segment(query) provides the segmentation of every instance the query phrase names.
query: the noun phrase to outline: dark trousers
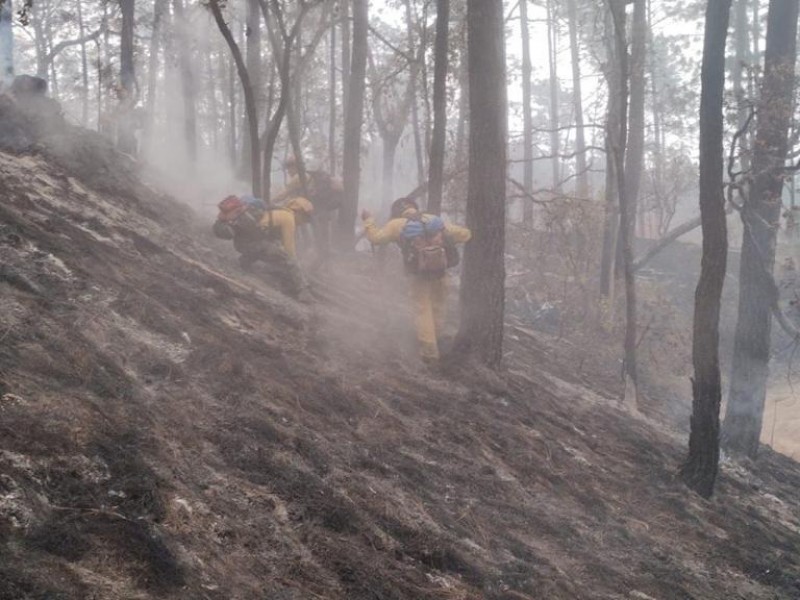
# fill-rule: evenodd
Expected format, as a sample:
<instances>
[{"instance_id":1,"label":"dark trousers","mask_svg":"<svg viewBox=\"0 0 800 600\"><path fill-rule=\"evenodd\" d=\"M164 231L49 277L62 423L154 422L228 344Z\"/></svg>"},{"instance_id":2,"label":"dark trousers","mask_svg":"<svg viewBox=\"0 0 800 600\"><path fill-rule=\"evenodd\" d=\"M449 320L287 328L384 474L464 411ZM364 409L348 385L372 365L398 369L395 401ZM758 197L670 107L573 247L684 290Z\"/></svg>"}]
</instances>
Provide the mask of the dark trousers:
<instances>
[{"instance_id":1,"label":"dark trousers","mask_svg":"<svg viewBox=\"0 0 800 600\"><path fill-rule=\"evenodd\" d=\"M239 260L241 267L248 272L259 272L264 274L268 280L273 282L290 296L297 297L306 286L304 278L297 262L289 256L277 241L265 240L243 244L238 248L241 253ZM258 270L255 263L263 263L258 265Z\"/></svg>"}]
</instances>

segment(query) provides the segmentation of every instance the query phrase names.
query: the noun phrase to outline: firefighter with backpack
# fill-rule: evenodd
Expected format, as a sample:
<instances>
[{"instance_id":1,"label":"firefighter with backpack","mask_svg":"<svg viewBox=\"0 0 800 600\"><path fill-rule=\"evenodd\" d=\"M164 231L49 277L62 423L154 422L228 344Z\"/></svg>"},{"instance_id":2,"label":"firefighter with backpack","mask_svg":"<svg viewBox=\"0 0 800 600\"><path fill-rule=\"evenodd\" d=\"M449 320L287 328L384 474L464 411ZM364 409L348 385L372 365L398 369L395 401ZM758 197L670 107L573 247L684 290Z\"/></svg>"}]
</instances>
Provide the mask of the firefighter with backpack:
<instances>
[{"instance_id":1,"label":"firefighter with backpack","mask_svg":"<svg viewBox=\"0 0 800 600\"><path fill-rule=\"evenodd\" d=\"M284 207L270 208L262 200L249 196L230 195L218 203L219 213L213 227L214 234L221 239L232 240L235 250L240 253L239 262L244 270L249 271L261 260L269 273L289 295L304 301L308 300L307 285L298 265L296 249L296 231L298 226L309 222L313 213L313 205L303 197L293 198Z\"/></svg>"},{"instance_id":2,"label":"firefighter with backpack","mask_svg":"<svg viewBox=\"0 0 800 600\"><path fill-rule=\"evenodd\" d=\"M330 254L330 245L331 225L335 213L341 206L344 195L343 185L341 180L322 170L305 170L305 186L299 172L299 162L295 156L289 156L284 163L288 179L283 189L271 198L272 203L277 205L295 198L302 197L308 199L313 205L315 209L315 218L312 226L318 257L322 260Z\"/></svg>"},{"instance_id":3,"label":"firefighter with backpack","mask_svg":"<svg viewBox=\"0 0 800 600\"><path fill-rule=\"evenodd\" d=\"M438 338L444 323L446 303L446 270L458 264L459 256L456 244L468 242L472 236L469 229L444 222L439 216L421 213L416 202L410 198L401 198L392 203L391 218L382 229L377 226L369 211L364 210L361 215L367 239L374 245L382 245L394 242L400 246L406 272L409 276L411 299L413 305L414 321L421 357L425 362L434 363L440 358Z\"/></svg>"}]
</instances>

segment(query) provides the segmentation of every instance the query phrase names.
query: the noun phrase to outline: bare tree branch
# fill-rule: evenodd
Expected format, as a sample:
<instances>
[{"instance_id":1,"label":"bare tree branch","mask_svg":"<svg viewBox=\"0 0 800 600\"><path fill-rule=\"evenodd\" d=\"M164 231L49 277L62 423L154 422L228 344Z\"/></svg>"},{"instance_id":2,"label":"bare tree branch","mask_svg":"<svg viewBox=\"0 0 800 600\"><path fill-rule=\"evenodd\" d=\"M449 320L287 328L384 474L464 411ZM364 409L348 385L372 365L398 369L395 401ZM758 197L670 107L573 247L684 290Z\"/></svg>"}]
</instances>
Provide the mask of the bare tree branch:
<instances>
[{"instance_id":1,"label":"bare tree branch","mask_svg":"<svg viewBox=\"0 0 800 600\"><path fill-rule=\"evenodd\" d=\"M57 55L67 48L84 43L96 40L105 30L105 23L99 29L80 38L62 41L55 45L49 53L45 57L43 64L50 65Z\"/></svg>"}]
</instances>

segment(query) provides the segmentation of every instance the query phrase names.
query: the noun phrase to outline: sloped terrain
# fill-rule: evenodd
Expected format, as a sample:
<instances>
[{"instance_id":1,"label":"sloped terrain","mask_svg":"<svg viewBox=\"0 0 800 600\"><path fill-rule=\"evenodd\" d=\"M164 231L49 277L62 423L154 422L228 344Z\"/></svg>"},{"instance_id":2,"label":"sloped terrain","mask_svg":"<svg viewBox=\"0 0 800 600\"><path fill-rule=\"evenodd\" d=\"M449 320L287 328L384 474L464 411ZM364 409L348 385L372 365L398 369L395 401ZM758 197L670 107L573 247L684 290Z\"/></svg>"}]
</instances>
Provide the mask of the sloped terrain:
<instances>
[{"instance_id":1,"label":"sloped terrain","mask_svg":"<svg viewBox=\"0 0 800 600\"><path fill-rule=\"evenodd\" d=\"M0 599L404 599L800 599L800 470L794 461L766 451L756 464L725 463L717 496L709 503L690 494L673 476L685 450L685 437L647 418L626 413L604 390L616 374L577 371L569 346L518 326L508 326L508 370L500 375L456 366L441 374L422 370L412 354L401 289L368 255L337 262L314 277L316 304L299 306L256 277L240 273L228 247L211 240L189 210L136 182L130 164L87 134L81 151L110 162L107 177L85 174L92 166L66 160L44 137L0 155L0 577Z\"/></svg>"}]
</instances>

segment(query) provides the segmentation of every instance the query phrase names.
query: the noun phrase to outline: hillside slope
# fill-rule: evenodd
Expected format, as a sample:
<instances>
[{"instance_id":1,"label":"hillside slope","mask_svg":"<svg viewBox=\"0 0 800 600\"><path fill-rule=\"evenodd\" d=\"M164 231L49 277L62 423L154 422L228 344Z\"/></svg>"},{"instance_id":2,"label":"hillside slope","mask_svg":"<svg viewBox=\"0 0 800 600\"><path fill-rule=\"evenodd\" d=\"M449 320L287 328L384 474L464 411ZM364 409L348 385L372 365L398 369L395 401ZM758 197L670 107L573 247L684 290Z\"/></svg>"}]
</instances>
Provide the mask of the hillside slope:
<instances>
[{"instance_id":1,"label":"hillside slope","mask_svg":"<svg viewBox=\"0 0 800 600\"><path fill-rule=\"evenodd\" d=\"M469 370L438 374L421 371L412 354L400 294L375 294L378 287L392 287L369 256L338 263L315 278L316 305L297 305L256 277L240 274L227 246L215 243L187 209L137 182L132 167L96 137L83 132L77 151L53 142L55 128L0 152L0 520L0 599L384 599L795 599L800 598L800 470L795 462L767 451L755 464L725 463L716 498L707 503L690 494L673 476L686 446L683 437L645 418L630 415L602 393L604 376L576 375L563 345L518 327L509 327L508 371L500 375ZM102 157L108 169L98 175L91 157Z\"/></svg>"}]
</instances>

